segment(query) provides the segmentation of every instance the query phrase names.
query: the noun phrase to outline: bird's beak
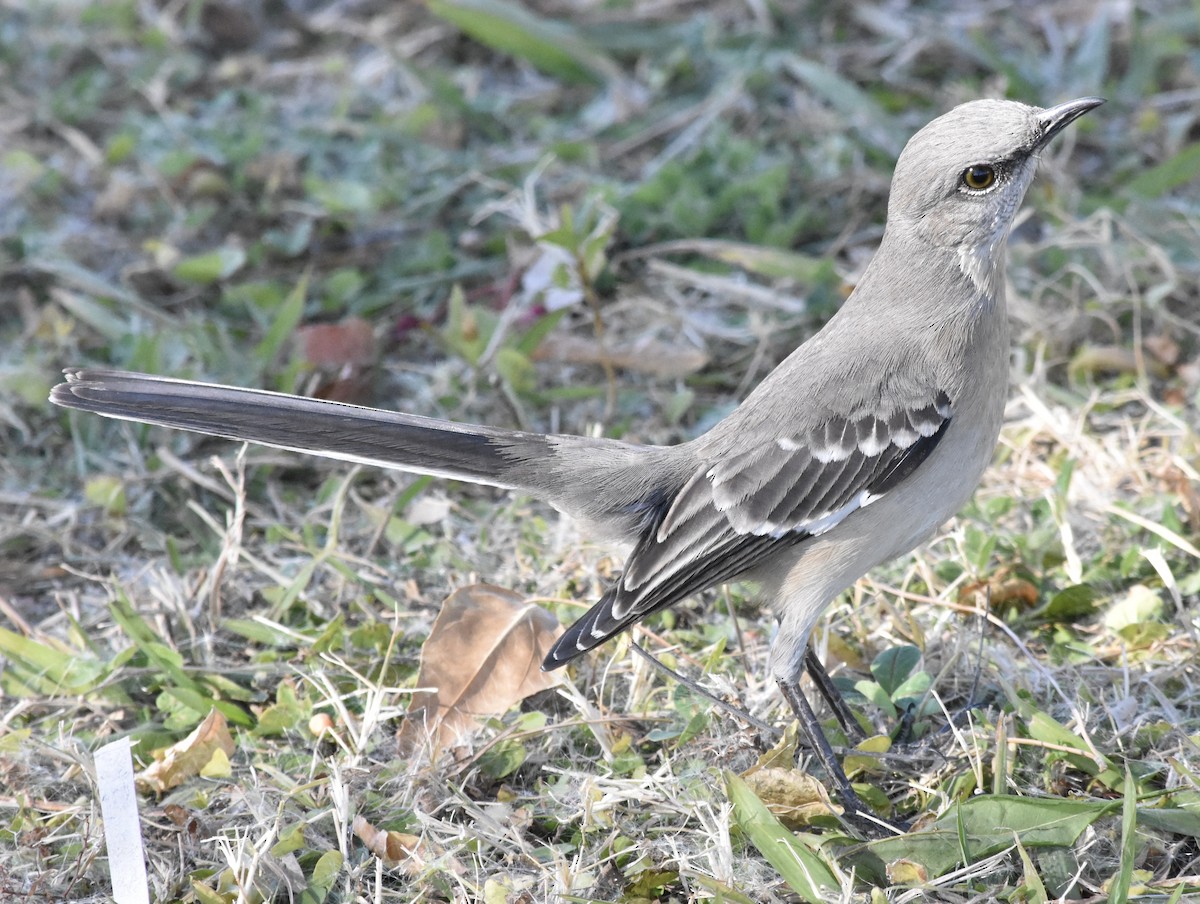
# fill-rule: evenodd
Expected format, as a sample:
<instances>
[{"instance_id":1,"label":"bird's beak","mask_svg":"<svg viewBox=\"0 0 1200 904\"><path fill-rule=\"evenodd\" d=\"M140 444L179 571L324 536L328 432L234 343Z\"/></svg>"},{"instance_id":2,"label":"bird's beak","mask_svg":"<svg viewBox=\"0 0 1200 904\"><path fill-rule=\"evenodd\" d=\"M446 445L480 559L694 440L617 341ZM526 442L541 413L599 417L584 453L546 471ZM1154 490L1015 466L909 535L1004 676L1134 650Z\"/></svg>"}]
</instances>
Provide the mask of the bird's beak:
<instances>
[{"instance_id":1,"label":"bird's beak","mask_svg":"<svg viewBox=\"0 0 1200 904\"><path fill-rule=\"evenodd\" d=\"M1094 97L1083 97L1043 110L1038 117L1041 128L1041 133L1036 144L1036 149L1043 147L1056 135L1076 119L1106 101L1102 98Z\"/></svg>"}]
</instances>

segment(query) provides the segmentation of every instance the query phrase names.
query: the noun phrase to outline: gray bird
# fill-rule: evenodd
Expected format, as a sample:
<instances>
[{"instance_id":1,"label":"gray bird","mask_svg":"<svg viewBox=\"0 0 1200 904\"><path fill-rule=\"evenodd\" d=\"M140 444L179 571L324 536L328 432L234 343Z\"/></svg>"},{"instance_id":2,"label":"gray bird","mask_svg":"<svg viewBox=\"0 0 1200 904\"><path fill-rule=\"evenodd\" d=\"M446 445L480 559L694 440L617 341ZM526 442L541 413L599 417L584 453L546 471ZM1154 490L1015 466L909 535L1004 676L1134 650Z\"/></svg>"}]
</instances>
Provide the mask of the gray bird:
<instances>
[{"instance_id":1,"label":"gray bird","mask_svg":"<svg viewBox=\"0 0 1200 904\"><path fill-rule=\"evenodd\" d=\"M624 572L591 609L565 631L545 660L544 669L558 668L646 617L706 588L735 579L757 581L780 621L768 666L841 794L849 818L863 811L799 687L812 625L831 601L870 569L923 543L969 499L994 451L1007 394L1008 332L1004 285L1005 248L1014 217L1035 173L1038 153L1062 128L1104 101L1089 96L1046 109L996 99L963 103L913 135L896 163L883 241L855 289L834 317L774 370L732 413L701 437L663 448L567 435L546 435L469 425L295 396L89 368L69 369L49 398L60 406L357 462L502 487L537 496L601 534L633 543Z\"/></svg>"}]
</instances>

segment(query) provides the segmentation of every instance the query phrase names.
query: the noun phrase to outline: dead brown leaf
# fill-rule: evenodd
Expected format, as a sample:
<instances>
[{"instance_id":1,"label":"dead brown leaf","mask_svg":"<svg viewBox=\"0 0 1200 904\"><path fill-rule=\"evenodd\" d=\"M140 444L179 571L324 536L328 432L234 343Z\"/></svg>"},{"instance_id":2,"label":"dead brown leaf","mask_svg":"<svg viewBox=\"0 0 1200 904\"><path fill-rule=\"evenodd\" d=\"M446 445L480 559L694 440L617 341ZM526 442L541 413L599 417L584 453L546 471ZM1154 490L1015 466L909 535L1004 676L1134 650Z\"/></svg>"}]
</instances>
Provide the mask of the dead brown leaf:
<instances>
[{"instance_id":1,"label":"dead brown leaf","mask_svg":"<svg viewBox=\"0 0 1200 904\"><path fill-rule=\"evenodd\" d=\"M208 835L203 823L193 810L176 804L167 804L163 809L164 815L185 834L190 842L196 842L203 836Z\"/></svg>"},{"instance_id":2,"label":"dead brown leaf","mask_svg":"<svg viewBox=\"0 0 1200 904\"><path fill-rule=\"evenodd\" d=\"M424 859L420 854L421 840L418 836L395 831L380 830L361 816L355 816L352 823L352 828L356 836L361 839L370 852L383 861L386 867L391 868L404 864L406 871L415 874L424 868Z\"/></svg>"},{"instance_id":3,"label":"dead brown leaf","mask_svg":"<svg viewBox=\"0 0 1200 904\"><path fill-rule=\"evenodd\" d=\"M355 404L370 402L375 379L372 367L378 357L378 347L373 328L369 322L359 317L349 317L337 323L317 323L298 328L293 336L294 351L314 372L309 384L304 387L305 394L324 399Z\"/></svg>"},{"instance_id":4,"label":"dead brown leaf","mask_svg":"<svg viewBox=\"0 0 1200 904\"><path fill-rule=\"evenodd\" d=\"M957 595L958 603L965 605L987 602L993 609L1007 606L1027 609L1037 605L1040 595L1038 587L1025 579L1000 573L991 577L985 581L973 581L962 586Z\"/></svg>"},{"instance_id":5,"label":"dead brown leaf","mask_svg":"<svg viewBox=\"0 0 1200 904\"><path fill-rule=\"evenodd\" d=\"M886 873L889 880L892 884L919 885L928 882L928 870L918 862L907 859L898 859L886 865Z\"/></svg>"},{"instance_id":6,"label":"dead brown leaf","mask_svg":"<svg viewBox=\"0 0 1200 904\"><path fill-rule=\"evenodd\" d=\"M184 739L169 747L155 753L156 761L136 776L137 787L144 793L154 792L162 793L199 774L219 751L227 758L235 751L235 743L229 731L225 717L215 707L198 726Z\"/></svg>"},{"instance_id":7,"label":"dead brown leaf","mask_svg":"<svg viewBox=\"0 0 1200 904\"><path fill-rule=\"evenodd\" d=\"M743 778L754 793L783 824L793 830L810 824L815 817L821 817L840 812L839 808L834 807L823 784L808 774L791 767L769 766L748 771Z\"/></svg>"},{"instance_id":8,"label":"dead brown leaf","mask_svg":"<svg viewBox=\"0 0 1200 904\"><path fill-rule=\"evenodd\" d=\"M411 752L428 739L436 749L451 745L463 734L477 727L481 719L501 714L526 697L558 684L558 674L541 672L541 662L563 629L551 613L506 589L483 583L462 588L446 599L422 650L417 686L434 690L416 693L398 738L402 752Z\"/></svg>"},{"instance_id":9,"label":"dead brown leaf","mask_svg":"<svg viewBox=\"0 0 1200 904\"><path fill-rule=\"evenodd\" d=\"M298 328L295 333L295 339L298 350L306 362L316 368L338 371L346 367L359 368L371 365L377 357L377 345L373 329L370 323L359 317L349 317L337 323L317 323Z\"/></svg>"}]
</instances>

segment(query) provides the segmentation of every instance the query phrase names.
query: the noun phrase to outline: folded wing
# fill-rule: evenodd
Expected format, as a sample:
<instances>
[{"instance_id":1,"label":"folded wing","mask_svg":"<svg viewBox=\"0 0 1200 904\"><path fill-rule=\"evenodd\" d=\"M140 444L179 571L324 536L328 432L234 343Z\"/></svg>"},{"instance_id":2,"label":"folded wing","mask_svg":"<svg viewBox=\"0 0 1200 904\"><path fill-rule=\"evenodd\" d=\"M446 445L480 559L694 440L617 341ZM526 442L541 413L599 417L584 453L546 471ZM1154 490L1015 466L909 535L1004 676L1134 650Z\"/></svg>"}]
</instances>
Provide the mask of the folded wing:
<instances>
[{"instance_id":1,"label":"folded wing","mask_svg":"<svg viewBox=\"0 0 1200 904\"><path fill-rule=\"evenodd\" d=\"M925 461L944 435L953 415L951 400L945 392L931 389L925 397L900 409L844 417L832 416L807 431L764 437L762 441L703 464L648 527L629 558L624 573L593 608L565 632L543 665L551 669L598 645L643 618L708 587L739 577L785 545L793 545L829 530L893 489Z\"/></svg>"}]
</instances>

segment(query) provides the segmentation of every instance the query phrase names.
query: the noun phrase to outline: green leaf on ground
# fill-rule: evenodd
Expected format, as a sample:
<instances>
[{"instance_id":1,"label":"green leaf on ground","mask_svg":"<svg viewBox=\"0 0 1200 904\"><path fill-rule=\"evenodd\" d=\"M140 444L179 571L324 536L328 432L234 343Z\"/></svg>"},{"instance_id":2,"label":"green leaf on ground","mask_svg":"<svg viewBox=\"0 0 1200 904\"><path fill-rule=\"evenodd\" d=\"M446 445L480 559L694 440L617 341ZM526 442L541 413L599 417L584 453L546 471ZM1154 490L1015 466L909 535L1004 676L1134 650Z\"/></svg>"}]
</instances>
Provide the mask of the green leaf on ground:
<instances>
[{"instance_id":1,"label":"green leaf on ground","mask_svg":"<svg viewBox=\"0 0 1200 904\"><path fill-rule=\"evenodd\" d=\"M871 672L877 682L891 699L894 695L896 690L908 680L920 659L920 650L914 645L901 645L883 650L871 664Z\"/></svg>"},{"instance_id":2,"label":"green leaf on ground","mask_svg":"<svg viewBox=\"0 0 1200 904\"><path fill-rule=\"evenodd\" d=\"M1114 811L1118 804L1109 802L1052 798L1040 799L1009 796L981 795L954 805L936 821L930 829L868 844L871 853L888 862L901 859L920 863L932 878L940 876L962 864L965 856L976 861L1013 846L1015 837L1027 848L1070 846L1085 829L1098 819Z\"/></svg>"},{"instance_id":3,"label":"green leaf on ground","mask_svg":"<svg viewBox=\"0 0 1200 904\"><path fill-rule=\"evenodd\" d=\"M172 273L176 278L185 282L202 285L208 285L228 278L240 270L245 265L247 258L246 253L241 247L223 247L213 251L182 259L172 269Z\"/></svg>"},{"instance_id":4,"label":"green leaf on ground","mask_svg":"<svg viewBox=\"0 0 1200 904\"><path fill-rule=\"evenodd\" d=\"M108 668L102 663L83 656L77 651L70 652L52 647L6 629L0 627L0 650L9 660L11 665L18 665L24 674L16 680L26 691L33 690L40 694L80 694L92 692ZM7 690L15 695L25 695L15 686ZM10 677L0 670L5 680Z\"/></svg>"}]
</instances>

